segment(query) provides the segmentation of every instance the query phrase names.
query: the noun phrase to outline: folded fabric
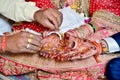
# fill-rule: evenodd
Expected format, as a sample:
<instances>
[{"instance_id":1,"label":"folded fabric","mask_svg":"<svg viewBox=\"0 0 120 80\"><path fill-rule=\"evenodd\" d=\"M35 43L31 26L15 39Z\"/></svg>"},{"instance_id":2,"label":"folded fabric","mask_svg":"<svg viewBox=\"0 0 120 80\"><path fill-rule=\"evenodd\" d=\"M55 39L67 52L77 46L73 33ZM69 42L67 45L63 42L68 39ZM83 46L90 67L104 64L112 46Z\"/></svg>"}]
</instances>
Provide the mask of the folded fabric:
<instances>
[{"instance_id":1,"label":"folded fabric","mask_svg":"<svg viewBox=\"0 0 120 80\"><path fill-rule=\"evenodd\" d=\"M75 10L70 8L70 6L67 7L66 7L62 9L58 10L61 12L62 12L63 16L63 20L61 25L60 28L60 33L63 33L71 29L77 28L86 23L84 22L85 18L84 15L81 15L75 11Z\"/></svg>"}]
</instances>

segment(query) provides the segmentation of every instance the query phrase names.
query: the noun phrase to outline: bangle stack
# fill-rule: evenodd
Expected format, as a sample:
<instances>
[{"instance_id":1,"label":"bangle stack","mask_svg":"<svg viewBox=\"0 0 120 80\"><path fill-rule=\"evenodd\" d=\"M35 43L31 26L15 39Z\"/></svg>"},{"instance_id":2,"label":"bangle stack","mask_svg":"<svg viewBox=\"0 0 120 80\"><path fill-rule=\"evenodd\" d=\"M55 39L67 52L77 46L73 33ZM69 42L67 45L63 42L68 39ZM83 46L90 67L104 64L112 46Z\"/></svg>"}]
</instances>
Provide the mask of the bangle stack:
<instances>
[{"instance_id":1,"label":"bangle stack","mask_svg":"<svg viewBox=\"0 0 120 80\"><path fill-rule=\"evenodd\" d=\"M89 36L95 32L95 27L93 31L93 27L92 30L89 24L85 24L87 25L84 25L80 27L75 29L77 33L80 38L85 38ZM92 25L92 24L91 23L91 25Z\"/></svg>"},{"instance_id":2,"label":"bangle stack","mask_svg":"<svg viewBox=\"0 0 120 80\"><path fill-rule=\"evenodd\" d=\"M88 23L92 29L95 34L96 31L94 25L90 23Z\"/></svg>"}]
</instances>

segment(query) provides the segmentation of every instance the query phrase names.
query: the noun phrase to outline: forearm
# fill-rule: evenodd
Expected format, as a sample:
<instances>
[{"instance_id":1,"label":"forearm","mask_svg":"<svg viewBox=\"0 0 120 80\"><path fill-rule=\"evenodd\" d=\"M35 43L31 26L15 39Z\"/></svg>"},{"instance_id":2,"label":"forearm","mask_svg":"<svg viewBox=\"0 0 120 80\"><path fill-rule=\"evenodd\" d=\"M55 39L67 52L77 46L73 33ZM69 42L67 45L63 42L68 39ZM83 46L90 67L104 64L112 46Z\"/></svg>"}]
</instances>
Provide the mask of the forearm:
<instances>
[{"instance_id":1,"label":"forearm","mask_svg":"<svg viewBox=\"0 0 120 80\"><path fill-rule=\"evenodd\" d=\"M23 0L11 0L13 1L9 0L0 0L0 13L8 18L9 18L15 21L33 21L34 19L34 13L38 10L40 9L34 5L36 4L33 2L26 2Z\"/></svg>"},{"instance_id":2,"label":"forearm","mask_svg":"<svg viewBox=\"0 0 120 80\"><path fill-rule=\"evenodd\" d=\"M100 27L96 24L92 22L90 23L89 23L79 27L80 28L76 28L74 29L77 35L76 37L85 38L89 37L90 35L95 33L100 30L104 28ZM72 34L73 34L73 33L72 32Z\"/></svg>"}]
</instances>

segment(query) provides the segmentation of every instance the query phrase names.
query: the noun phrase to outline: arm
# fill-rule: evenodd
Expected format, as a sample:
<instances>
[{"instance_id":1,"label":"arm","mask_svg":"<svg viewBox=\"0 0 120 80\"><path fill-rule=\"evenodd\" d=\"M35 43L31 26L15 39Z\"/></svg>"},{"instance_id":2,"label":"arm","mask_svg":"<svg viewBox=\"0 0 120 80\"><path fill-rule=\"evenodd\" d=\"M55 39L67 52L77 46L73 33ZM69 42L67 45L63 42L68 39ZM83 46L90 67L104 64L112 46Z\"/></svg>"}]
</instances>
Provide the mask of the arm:
<instances>
[{"instance_id":1,"label":"arm","mask_svg":"<svg viewBox=\"0 0 120 80\"><path fill-rule=\"evenodd\" d=\"M80 26L80 27L73 29L69 30L64 34L67 36L72 36L82 38L86 38L90 36L90 35L95 33L96 32L102 29L102 27L100 27L96 24L93 22L83 25Z\"/></svg>"},{"instance_id":2,"label":"arm","mask_svg":"<svg viewBox=\"0 0 120 80\"><path fill-rule=\"evenodd\" d=\"M9 18L15 21L30 21L34 20L34 13L38 10L40 9L34 5L36 4L33 2L26 2L23 0L11 0L13 1L9 0L0 0L0 13L8 18Z\"/></svg>"},{"instance_id":3,"label":"arm","mask_svg":"<svg viewBox=\"0 0 120 80\"><path fill-rule=\"evenodd\" d=\"M11 0L0 0L0 13L8 18L9 18L15 21L29 21L29 22L34 20L35 21L36 21L46 27L52 29L58 29L62 21L62 13L55 9L50 8L42 10L38 10L40 9L34 5L36 4L33 2L26 2L23 0L12 0L12 3Z\"/></svg>"}]
</instances>

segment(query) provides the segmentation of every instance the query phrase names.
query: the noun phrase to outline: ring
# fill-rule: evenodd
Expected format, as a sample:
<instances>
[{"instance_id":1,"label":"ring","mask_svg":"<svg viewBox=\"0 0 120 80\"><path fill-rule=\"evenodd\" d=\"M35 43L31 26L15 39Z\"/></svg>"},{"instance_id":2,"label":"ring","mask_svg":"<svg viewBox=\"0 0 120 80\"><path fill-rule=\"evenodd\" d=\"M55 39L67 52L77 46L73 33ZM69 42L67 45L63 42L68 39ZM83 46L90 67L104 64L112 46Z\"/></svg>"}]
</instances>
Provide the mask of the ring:
<instances>
[{"instance_id":1,"label":"ring","mask_svg":"<svg viewBox=\"0 0 120 80\"><path fill-rule=\"evenodd\" d=\"M30 34L30 38L34 37L33 36L33 34Z\"/></svg>"},{"instance_id":2,"label":"ring","mask_svg":"<svg viewBox=\"0 0 120 80\"><path fill-rule=\"evenodd\" d=\"M29 38L28 41L28 43L31 43L32 39Z\"/></svg>"},{"instance_id":3,"label":"ring","mask_svg":"<svg viewBox=\"0 0 120 80\"><path fill-rule=\"evenodd\" d=\"M26 48L29 49L30 48L30 44L27 44Z\"/></svg>"}]
</instances>

